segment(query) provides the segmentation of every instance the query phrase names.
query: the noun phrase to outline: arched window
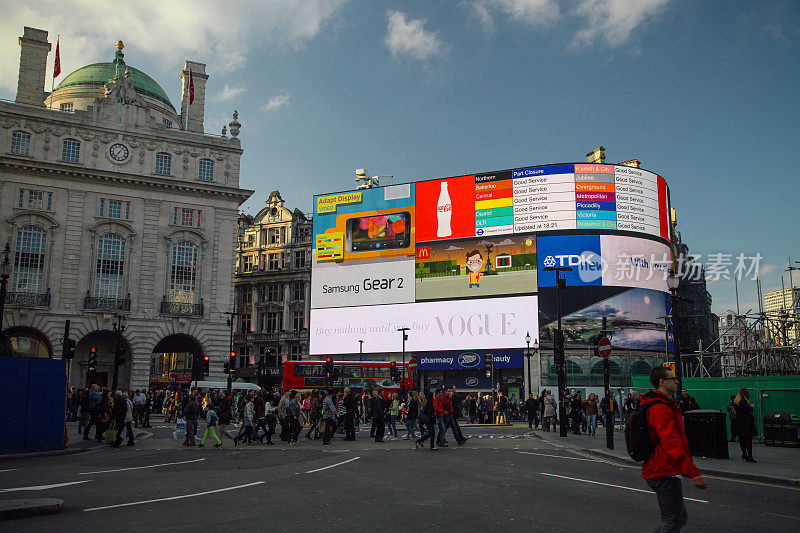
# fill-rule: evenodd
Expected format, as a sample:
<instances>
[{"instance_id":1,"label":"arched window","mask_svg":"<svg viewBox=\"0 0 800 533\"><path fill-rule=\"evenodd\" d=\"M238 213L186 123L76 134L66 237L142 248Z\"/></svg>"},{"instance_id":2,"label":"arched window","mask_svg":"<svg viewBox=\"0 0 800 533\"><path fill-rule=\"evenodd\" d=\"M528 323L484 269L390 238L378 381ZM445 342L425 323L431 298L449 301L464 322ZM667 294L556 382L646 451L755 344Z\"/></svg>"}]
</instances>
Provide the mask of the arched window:
<instances>
[{"instance_id":1,"label":"arched window","mask_svg":"<svg viewBox=\"0 0 800 533\"><path fill-rule=\"evenodd\" d=\"M31 136L28 132L22 131L12 131L11 153L17 155L30 155L30 144Z\"/></svg>"},{"instance_id":2,"label":"arched window","mask_svg":"<svg viewBox=\"0 0 800 533\"><path fill-rule=\"evenodd\" d=\"M649 375L651 369L650 365L646 362L641 360L634 362L631 366L631 375L642 376Z\"/></svg>"},{"instance_id":3,"label":"arched window","mask_svg":"<svg viewBox=\"0 0 800 533\"><path fill-rule=\"evenodd\" d=\"M583 372L579 364L569 359L565 359L565 370L566 374L571 375L579 375L583 373ZM552 375L556 375L558 371L557 369L557 365L553 363L550 366L550 372Z\"/></svg>"},{"instance_id":4,"label":"arched window","mask_svg":"<svg viewBox=\"0 0 800 533\"><path fill-rule=\"evenodd\" d=\"M63 141L62 150L62 161L78 163L80 154L80 140L68 138Z\"/></svg>"},{"instance_id":5,"label":"arched window","mask_svg":"<svg viewBox=\"0 0 800 533\"><path fill-rule=\"evenodd\" d=\"M157 175L170 175L171 171L171 155L167 153L157 153L155 157L155 168L154 173Z\"/></svg>"},{"instance_id":6,"label":"arched window","mask_svg":"<svg viewBox=\"0 0 800 533\"><path fill-rule=\"evenodd\" d=\"M609 361L610 373L612 375L618 375L622 374L622 370L618 363L614 361ZM599 361L591 368L591 374L603 376L603 361Z\"/></svg>"},{"instance_id":7,"label":"arched window","mask_svg":"<svg viewBox=\"0 0 800 533\"><path fill-rule=\"evenodd\" d=\"M209 159L202 159L199 161L198 176L198 180L208 181L212 181L213 179L214 162Z\"/></svg>"},{"instance_id":8,"label":"arched window","mask_svg":"<svg viewBox=\"0 0 800 533\"><path fill-rule=\"evenodd\" d=\"M46 251L46 232L37 226L25 226L18 229L17 233L12 277L11 282L11 292L44 294L45 255Z\"/></svg>"},{"instance_id":9,"label":"arched window","mask_svg":"<svg viewBox=\"0 0 800 533\"><path fill-rule=\"evenodd\" d=\"M102 237L98 241L94 290L94 296L98 298L110 298L119 299L123 298L124 280L125 240L120 235L110 234Z\"/></svg>"},{"instance_id":10,"label":"arched window","mask_svg":"<svg viewBox=\"0 0 800 533\"><path fill-rule=\"evenodd\" d=\"M190 303L195 303L197 279L197 270L198 248L191 242L184 241L174 244L171 248L171 259L170 274L169 297L169 302Z\"/></svg>"}]
</instances>

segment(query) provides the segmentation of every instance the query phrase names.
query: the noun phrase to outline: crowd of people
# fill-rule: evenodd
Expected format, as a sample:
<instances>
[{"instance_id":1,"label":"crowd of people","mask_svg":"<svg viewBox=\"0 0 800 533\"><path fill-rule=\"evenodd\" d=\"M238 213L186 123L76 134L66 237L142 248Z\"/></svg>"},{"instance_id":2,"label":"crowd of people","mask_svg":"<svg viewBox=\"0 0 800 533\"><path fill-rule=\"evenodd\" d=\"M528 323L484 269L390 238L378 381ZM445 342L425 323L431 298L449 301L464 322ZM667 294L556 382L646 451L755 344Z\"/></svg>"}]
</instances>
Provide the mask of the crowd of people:
<instances>
[{"instance_id":1,"label":"crowd of people","mask_svg":"<svg viewBox=\"0 0 800 533\"><path fill-rule=\"evenodd\" d=\"M123 430L125 431L128 446L135 446L134 427L150 427L150 414L154 398L152 394L139 390L125 392L120 390L114 393L110 390L102 389L96 384L86 389L77 389L71 387L67 396L67 421L78 422L78 433L83 435L83 440L91 440L90 433L93 427L95 431L95 439L99 443L106 442L111 434L115 438L106 444L119 448L123 440Z\"/></svg>"}]
</instances>

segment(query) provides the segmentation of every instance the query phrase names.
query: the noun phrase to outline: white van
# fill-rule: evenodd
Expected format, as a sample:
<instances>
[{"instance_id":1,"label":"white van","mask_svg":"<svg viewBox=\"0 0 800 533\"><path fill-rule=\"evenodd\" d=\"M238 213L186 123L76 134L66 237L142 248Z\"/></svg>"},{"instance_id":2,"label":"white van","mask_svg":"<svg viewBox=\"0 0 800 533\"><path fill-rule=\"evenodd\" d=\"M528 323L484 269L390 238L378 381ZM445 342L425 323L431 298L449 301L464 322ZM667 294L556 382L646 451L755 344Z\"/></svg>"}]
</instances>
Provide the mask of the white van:
<instances>
[{"instance_id":1,"label":"white van","mask_svg":"<svg viewBox=\"0 0 800 533\"><path fill-rule=\"evenodd\" d=\"M227 390L227 381L200 381L190 383L192 387L197 387L203 389L214 389ZM232 382L232 390L248 390L259 391L260 387L256 383L242 382Z\"/></svg>"}]
</instances>

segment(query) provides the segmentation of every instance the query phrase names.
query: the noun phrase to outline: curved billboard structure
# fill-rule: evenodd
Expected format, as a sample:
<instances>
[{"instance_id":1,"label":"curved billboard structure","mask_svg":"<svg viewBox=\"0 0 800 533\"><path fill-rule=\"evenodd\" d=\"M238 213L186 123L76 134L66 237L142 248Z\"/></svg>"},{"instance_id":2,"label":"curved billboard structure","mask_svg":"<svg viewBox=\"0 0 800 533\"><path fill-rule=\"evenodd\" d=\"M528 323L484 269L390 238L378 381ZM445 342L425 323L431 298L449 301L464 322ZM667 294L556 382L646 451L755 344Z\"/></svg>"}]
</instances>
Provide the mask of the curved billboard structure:
<instances>
[{"instance_id":1,"label":"curved billboard structure","mask_svg":"<svg viewBox=\"0 0 800 533\"><path fill-rule=\"evenodd\" d=\"M580 346L595 343L603 316L614 331L613 344L621 348L654 351L666 348L663 321L669 296L665 278L671 266L668 186L661 176L639 168L591 163L573 163L520 168L315 196L310 333L310 354L321 355L363 353L400 352L403 341L398 328L410 328L404 349L415 352L518 349L525 346L525 334L548 340L550 323L555 319L555 275L545 267L570 266L573 270L564 274L567 285L561 299L567 345Z\"/></svg>"}]
</instances>

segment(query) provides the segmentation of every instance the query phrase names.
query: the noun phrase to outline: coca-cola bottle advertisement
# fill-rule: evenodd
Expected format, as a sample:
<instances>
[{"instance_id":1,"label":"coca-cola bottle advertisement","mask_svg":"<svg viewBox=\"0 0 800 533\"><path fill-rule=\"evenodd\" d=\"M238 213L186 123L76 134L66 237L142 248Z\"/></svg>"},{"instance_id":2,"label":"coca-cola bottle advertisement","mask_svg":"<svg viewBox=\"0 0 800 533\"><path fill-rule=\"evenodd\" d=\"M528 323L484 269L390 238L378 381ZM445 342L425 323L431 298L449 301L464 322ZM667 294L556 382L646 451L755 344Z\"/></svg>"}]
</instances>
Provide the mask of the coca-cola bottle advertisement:
<instances>
[{"instance_id":1,"label":"coca-cola bottle advertisement","mask_svg":"<svg viewBox=\"0 0 800 533\"><path fill-rule=\"evenodd\" d=\"M424 241L475 237L475 224L474 175L469 175L438 180L420 182L416 183L416 238L417 242Z\"/></svg>"}]
</instances>

